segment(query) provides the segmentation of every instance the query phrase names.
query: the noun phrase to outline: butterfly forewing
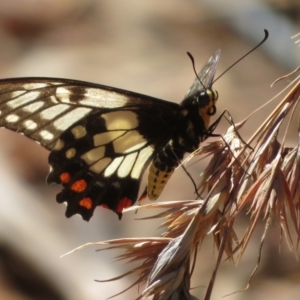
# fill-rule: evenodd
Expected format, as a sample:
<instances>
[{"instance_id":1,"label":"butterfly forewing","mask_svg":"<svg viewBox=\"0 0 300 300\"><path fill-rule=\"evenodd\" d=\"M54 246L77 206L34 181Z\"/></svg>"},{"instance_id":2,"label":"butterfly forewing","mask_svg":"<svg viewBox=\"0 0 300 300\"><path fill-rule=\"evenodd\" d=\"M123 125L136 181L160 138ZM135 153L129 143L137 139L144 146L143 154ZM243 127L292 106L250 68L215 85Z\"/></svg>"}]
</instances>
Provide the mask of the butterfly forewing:
<instances>
[{"instance_id":1,"label":"butterfly forewing","mask_svg":"<svg viewBox=\"0 0 300 300\"><path fill-rule=\"evenodd\" d=\"M49 78L15 78L17 79L0 80L0 125L14 131L21 132L30 138L40 143L47 149L52 150L60 134L70 127L73 123L86 116L98 109L115 109L121 107L150 106L154 103L163 110L175 106L168 102L134 93L99 85L76 81L63 79Z\"/></svg>"},{"instance_id":2,"label":"butterfly forewing","mask_svg":"<svg viewBox=\"0 0 300 300\"><path fill-rule=\"evenodd\" d=\"M137 197L141 176L153 156L160 151L173 134L180 105L139 94L109 87L77 81L51 78L21 78L0 81L0 125L14 131L20 132L52 151L49 157L51 171L47 179L49 183L54 182L62 184L64 188L57 198L58 202L67 202L67 217L79 212L85 220L90 219L96 206L101 205L111 209L120 215L123 208L133 204Z\"/></svg>"},{"instance_id":3,"label":"butterfly forewing","mask_svg":"<svg viewBox=\"0 0 300 300\"><path fill-rule=\"evenodd\" d=\"M133 204L137 198L142 174L152 158L168 141L174 127L174 115L166 112L163 113L164 118L159 117L162 113L160 109L154 107L140 108L131 107L130 109L122 109L97 112L84 118L73 125L61 135L56 146L49 156L49 163L52 169L48 177L48 182L61 183L64 187L56 200L68 203L67 217L79 212L86 221L91 217L96 206L101 205L114 211L121 216L123 208L127 207Z\"/></svg>"},{"instance_id":4,"label":"butterfly forewing","mask_svg":"<svg viewBox=\"0 0 300 300\"><path fill-rule=\"evenodd\" d=\"M220 57L221 51L219 48L210 58L204 66L199 73L197 79L196 77L192 85L186 94L184 98L185 99L190 97L198 93L207 89L211 88L213 81L217 68Z\"/></svg>"}]
</instances>

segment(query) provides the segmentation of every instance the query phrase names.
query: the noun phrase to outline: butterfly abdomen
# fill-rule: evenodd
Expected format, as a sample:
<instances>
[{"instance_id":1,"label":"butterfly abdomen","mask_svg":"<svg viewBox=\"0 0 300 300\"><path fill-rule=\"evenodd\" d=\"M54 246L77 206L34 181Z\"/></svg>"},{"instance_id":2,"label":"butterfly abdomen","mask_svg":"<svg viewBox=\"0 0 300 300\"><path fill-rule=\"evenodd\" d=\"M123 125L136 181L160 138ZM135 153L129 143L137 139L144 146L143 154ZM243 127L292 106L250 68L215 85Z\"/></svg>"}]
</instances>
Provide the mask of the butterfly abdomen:
<instances>
[{"instance_id":1,"label":"butterfly abdomen","mask_svg":"<svg viewBox=\"0 0 300 300\"><path fill-rule=\"evenodd\" d=\"M183 156L183 152L179 157L175 154L172 141L168 145L161 150L155 157L152 162L149 169L147 189L147 195L150 200L156 200L159 196L163 190L169 179L178 165L180 160Z\"/></svg>"},{"instance_id":2,"label":"butterfly abdomen","mask_svg":"<svg viewBox=\"0 0 300 300\"><path fill-rule=\"evenodd\" d=\"M190 153L196 150L207 131L206 125L198 111L198 104L192 104L187 107L184 107L180 112L181 117L178 120L175 132L176 133L172 140L155 156L150 166L149 171L147 189L147 195L150 200L156 200L160 195L171 176L180 163L183 158L185 153Z\"/></svg>"}]
</instances>

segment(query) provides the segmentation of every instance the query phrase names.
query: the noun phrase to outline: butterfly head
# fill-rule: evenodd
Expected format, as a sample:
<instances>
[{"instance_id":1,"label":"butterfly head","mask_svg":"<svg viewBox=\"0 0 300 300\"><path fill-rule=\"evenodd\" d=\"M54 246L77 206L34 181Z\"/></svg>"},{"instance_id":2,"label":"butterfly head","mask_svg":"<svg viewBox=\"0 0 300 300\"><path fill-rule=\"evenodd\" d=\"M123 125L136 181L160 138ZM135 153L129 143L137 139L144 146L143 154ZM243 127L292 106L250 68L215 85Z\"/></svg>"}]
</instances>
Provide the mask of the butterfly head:
<instances>
[{"instance_id":1,"label":"butterfly head","mask_svg":"<svg viewBox=\"0 0 300 300\"><path fill-rule=\"evenodd\" d=\"M193 114L198 111L198 114L203 121L205 125L206 128L208 128L210 123L210 117L216 114L216 103L218 99L218 93L215 89L211 88L207 88L207 89L199 91L196 92L198 93L190 94L188 98L186 98L182 101L181 106L192 114Z\"/></svg>"},{"instance_id":2,"label":"butterfly head","mask_svg":"<svg viewBox=\"0 0 300 300\"><path fill-rule=\"evenodd\" d=\"M211 116L215 114L216 112L216 103L218 99L218 93L215 89L209 88L204 91L200 92L199 96L197 98L197 102L199 110L199 113L202 118L206 115Z\"/></svg>"},{"instance_id":3,"label":"butterfly head","mask_svg":"<svg viewBox=\"0 0 300 300\"><path fill-rule=\"evenodd\" d=\"M210 117L216 113L216 102L218 99L218 94L216 90L212 88L214 81L214 77L220 57L220 50L217 50L211 57L202 69L198 75L197 74L195 68L194 60L191 54L188 54L192 61L193 67L196 74L196 77L192 85L188 91L181 105L189 110L198 110L199 115L205 123L205 127L208 128L210 120Z\"/></svg>"}]
</instances>

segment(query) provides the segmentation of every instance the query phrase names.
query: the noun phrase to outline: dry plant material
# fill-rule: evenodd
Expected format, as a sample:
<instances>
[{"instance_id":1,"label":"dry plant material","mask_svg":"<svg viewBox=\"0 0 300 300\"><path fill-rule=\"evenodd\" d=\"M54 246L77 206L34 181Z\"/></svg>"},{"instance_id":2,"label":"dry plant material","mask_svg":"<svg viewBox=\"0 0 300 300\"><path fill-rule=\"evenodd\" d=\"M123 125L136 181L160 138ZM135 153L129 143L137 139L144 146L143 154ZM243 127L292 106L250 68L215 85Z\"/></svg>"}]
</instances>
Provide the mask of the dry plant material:
<instances>
[{"instance_id":1,"label":"dry plant material","mask_svg":"<svg viewBox=\"0 0 300 300\"><path fill-rule=\"evenodd\" d=\"M228 260L233 261L237 252L237 263L241 258L258 223L262 220L266 224L259 249L258 262L250 278L249 283L259 264L263 244L270 224L275 219L285 239L291 250L296 251L299 241L300 233L300 143L292 148L285 147L286 135L298 104L300 93L300 81L298 76L287 88L288 93L274 110L259 127L249 140L245 142L241 139L238 132L251 116L238 124L232 125L220 139L201 146L193 155L199 157L213 156L201 176L197 191L202 199L191 201L158 202L142 206L138 209L148 209L163 208L164 211L143 219L160 219L164 232L161 237L128 239L121 239L89 244L106 246L105 250L112 249L120 249L124 252L116 259L140 263L137 267L124 274L109 280L116 280L131 274L136 274L138 278L132 285L144 286L138 299L169 300L197 300L190 293L190 280L195 264L198 248L208 234L212 235L217 249L217 260L204 300L210 299L214 284L216 275L224 254ZM234 223L237 216L245 213L249 214L249 224L243 236L239 239L234 230ZM282 121L288 117L288 124L281 140L278 140L278 133L282 126ZM293 241L291 230L296 233L297 241ZM300 138L300 124L298 130Z\"/></svg>"}]
</instances>

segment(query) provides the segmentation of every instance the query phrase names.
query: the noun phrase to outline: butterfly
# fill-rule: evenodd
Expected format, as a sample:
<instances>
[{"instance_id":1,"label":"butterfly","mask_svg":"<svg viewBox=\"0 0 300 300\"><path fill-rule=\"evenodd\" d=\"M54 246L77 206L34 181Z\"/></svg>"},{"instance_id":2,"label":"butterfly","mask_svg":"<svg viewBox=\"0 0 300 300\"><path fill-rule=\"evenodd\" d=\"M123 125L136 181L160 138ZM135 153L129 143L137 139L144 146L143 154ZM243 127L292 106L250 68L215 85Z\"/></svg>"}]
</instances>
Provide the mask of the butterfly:
<instances>
[{"instance_id":1,"label":"butterfly","mask_svg":"<svg viewBox=\"0 0 300 300\"><path fill-rule=\"evenodd\" d=\"M50 170L46 183L56 183L62 185L62 190L57 196L57 203L67 202L66 217L79 213L87 222L92 216L96 207L101 206L112 210L121 218L123 209L133 205L138 198L141 177L150 164L147 187L139 200L147 196L151 200L157 199L174 171L186 153L190 153L197 149L200 143L213 133L216 123L210 125L210 117L216 113L217 92L212 87L215 73L220 57L220 50L216 50L200 72L180 104L170 102L144 95L107 86L74 80L53 78L16 78L0 80L0 126L25 135L50 151L49 160Z\"/></svg>"}]
</instances>

